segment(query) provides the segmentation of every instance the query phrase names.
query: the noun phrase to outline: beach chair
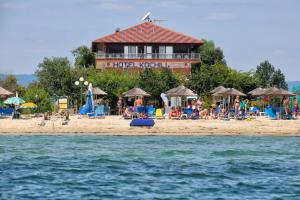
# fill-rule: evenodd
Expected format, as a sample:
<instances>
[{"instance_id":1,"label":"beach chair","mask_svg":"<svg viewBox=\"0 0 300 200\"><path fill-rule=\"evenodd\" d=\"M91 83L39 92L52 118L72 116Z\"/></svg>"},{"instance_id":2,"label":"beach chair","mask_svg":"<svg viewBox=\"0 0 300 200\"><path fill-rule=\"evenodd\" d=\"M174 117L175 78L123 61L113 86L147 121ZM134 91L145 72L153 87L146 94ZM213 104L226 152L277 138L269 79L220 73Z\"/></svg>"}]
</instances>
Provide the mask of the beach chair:
<instances>
[{"instance_id":1,"label":"beach chair","mask_svg":"<svg viewBox=\"0 0 300 200\"><path fill-rule=\"evenodd\" d=\"M190 108L186 108L182 114L181 117L181 119L189 119L191 117L192 113L192 109Z\"/></svg>"},{"instance_id":2,"label":"beach chair","mask_svg":"<svg viewBox=\"0 0 300 200\"><path fill-rule=\"evenodd\" d=\"M155 114L155 118L158 119L165 119L164 115L163 117L162 109L156 109Z\"/></svg>"},{"instance_id":3,"label":"beach chair","mask_svg":"<svg viewBox=\"0 0 300 200\"><path fill-rule=\"evenodd\" d=\"M94 112L92 113L87 113L88 118L92 119L97 118L105 118L104 107L104 105L100 105L99 107L99 105L95 105L94 108Z\"/></svg>"},{"instance_id":4,"label":"beach chair","mask_svg":"<svg viewBox=\"0 0 300 200\"><path fill-rule=\"evenodd\" d=\"M151 106L152 107L148 107L147 110L147 114L149 118L155 118L155 108Z\"/></svg>"}]
</instances>

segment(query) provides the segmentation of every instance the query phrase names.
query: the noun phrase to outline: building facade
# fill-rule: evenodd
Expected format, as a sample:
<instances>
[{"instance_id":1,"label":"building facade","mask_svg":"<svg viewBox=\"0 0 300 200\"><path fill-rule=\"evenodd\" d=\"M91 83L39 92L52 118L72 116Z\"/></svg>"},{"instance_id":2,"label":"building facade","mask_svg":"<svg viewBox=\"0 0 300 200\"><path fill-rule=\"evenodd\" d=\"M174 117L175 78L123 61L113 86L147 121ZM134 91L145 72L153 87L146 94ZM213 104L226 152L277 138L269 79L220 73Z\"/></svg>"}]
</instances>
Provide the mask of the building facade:
<instances>
[{"instance_id":1,"label":"building facade","mask_svg":"<svg viewBox=\"0 0 300 200\"><path fill-rule=\"evenodd\" d=\"M199 46L203 44L203 41L173 31L150 22L150 20L122 30L117 29L114 33L98 39L92 42L92 50L96 55L96 69L125 70L136 71L145 68L161 69L165 67L170 69L174 72L185 74L189 74L191 70L192 65L200 62Z\"/></svg>"}]
</instances>

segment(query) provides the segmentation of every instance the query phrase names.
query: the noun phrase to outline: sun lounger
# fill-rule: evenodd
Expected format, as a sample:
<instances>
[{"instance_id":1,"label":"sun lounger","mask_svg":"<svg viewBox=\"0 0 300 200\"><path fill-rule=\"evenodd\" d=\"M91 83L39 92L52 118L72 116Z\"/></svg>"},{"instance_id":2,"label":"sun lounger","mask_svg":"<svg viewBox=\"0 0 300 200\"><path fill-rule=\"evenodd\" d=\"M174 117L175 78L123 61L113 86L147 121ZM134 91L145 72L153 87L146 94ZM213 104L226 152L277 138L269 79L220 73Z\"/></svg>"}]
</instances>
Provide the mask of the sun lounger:
<instances>
[{"instance_id":1,"label":"sun lounger","mask_svg":"<svg viewBox=\"0 0 300 200\"><path fill-rule=\"evenodd\" d=\"M134 126L147 127L153 127L155 123L153 119L133 119L130 124L130 126Z\"/></svg>"},{"instance_id":2,"label":"sun lounger","mask_svg":"<svg viewBox=\"0 0 300 200\"><path fill-rule=\"evenodd\" d=\"M165 119L165 116L163 116L162 109L156 109L155 114L155 118L158 119Z\"/></svg>"},{"instance_id":3,"label":"sun lounger","mask_svg":"<svg viewBox=\"0 0 300 200\"><path fill-rule=\"evenodd\" d=\"M149 118L155 118L155 108L151 106L152 107L148 107L147 110L147 114Z\"/></svg>"},{"instance_id":4,"label":"sun lounger","mask_svg":"<svg viewBox=\"0 0 300 200\"><path fill-rule=\"evenodd\" d=\"M105 118L104 107L104 105L99 105L101 106L96 105L94 108L94 112L92 113L87 113L88 118L92 118L90 119L97 118Z\"/></svg>"}]
</instances>

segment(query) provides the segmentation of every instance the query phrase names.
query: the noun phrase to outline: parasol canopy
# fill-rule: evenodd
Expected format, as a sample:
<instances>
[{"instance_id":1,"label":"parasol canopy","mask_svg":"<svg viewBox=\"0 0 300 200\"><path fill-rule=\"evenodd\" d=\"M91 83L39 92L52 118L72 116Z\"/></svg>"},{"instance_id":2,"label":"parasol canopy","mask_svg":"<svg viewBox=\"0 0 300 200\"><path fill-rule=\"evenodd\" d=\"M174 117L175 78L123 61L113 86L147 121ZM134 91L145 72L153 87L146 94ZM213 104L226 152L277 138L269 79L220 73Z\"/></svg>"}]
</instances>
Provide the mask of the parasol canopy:
<instances>
[{"instance_id":1,"label":"parasol canopy","mask_svg":"<svg viewBox=\"0 0 300 200\"><path fill-rule=\"evenodd\" d=\"M25 102L22 98L16 97L11 97L7 99L4 101L4 104L17 105L19 105L25 103Z\"/></svg>"},{"instance_id":2,"label":"parasol canopy","mask_svg":"<svg viewBox=\"0 0 300 200\"><path fill-rule=\"evenodd\" d=\"M99 88L97 87L94 88L92 88L92 91L93 95L106 95L108 94Z\"/></svg>"},{"instance_id":3,"label":"parasol canopy","mask_svg":"<svg viewBox=\"0 0 300 200\"><path fill-rule=\"evenodd\" d=\"M219 92L225 90L226 88L222 86L219 86L210 91L210 94L218 93Z\"/></svg>"},{"instance_id":4,"label":"parasol canopy","mask_svg":"<svg viewBox=\"0 0 300 200\"><path fill-rule=\"evenodd\" d=\"M140 97L151 96L151 95L140 88L134 88L128 91L123 93L123 96L126 97Z\"/></svg>"},{"instance_id":5,"label":"parasol canopy","mask_svg":"<svg viewBox=\"0 0 300 200\"><path fill-rule=\"evenodd\" d=\"M0 96L8 96L13 94L13 93L1 87L0 88Z\"/></svg>"},{"instance_id":6,"label":"parasol canopy","mask_svg":"<svg viewBox=\"0 0 300 200\"><path fill-rule=\"evenodd\" d=\"M269 88L267 88L263 93L264 96L294 96L296 95L288 91L281 88L273 87Z\"/></svg>"},{"instance_id":7,"label":"parasol canopy","mask_svg":"<svg viewBox=\"0 0 300 200\"><path fill-rule=\"evenodd\" d=\"M19 107L22 108L37 108L38 107L35 103L29 102L25 103L24 103Z\"/></svg>"},{"instance_id":8,"label":"parasol canopy","mask_svg":"<svg viewBox=\"0 0 300 200\"><path fill-rule=\"evenodd\" d=\"M260 96L264 93L266 89L264 88L258 87L260 88L257 88L247 93L253 96Z\"/></svg>"},{"instance_id":9,"label":"parasol canopy","mask_svg":"<svg viewBox=\"0 0 300 200\"><path fill-rule=\"evenodd\" d=\"M213 94L213 96L245 96L247 95L234 88L225 88L218 92Z\"/></svg>"},{"instance_id":10,"label":"parasol canopy","mask_svg":"<svg viewBox=\"0 0 300 200\"><path fill-rule=\"evenodd\" d=\"M181 85L177 87L169 90L165 93L166 96L170 96L174 97L179 96L196 96L198 95L191 90L182 85Z\"/></svg>"}]
</instances>

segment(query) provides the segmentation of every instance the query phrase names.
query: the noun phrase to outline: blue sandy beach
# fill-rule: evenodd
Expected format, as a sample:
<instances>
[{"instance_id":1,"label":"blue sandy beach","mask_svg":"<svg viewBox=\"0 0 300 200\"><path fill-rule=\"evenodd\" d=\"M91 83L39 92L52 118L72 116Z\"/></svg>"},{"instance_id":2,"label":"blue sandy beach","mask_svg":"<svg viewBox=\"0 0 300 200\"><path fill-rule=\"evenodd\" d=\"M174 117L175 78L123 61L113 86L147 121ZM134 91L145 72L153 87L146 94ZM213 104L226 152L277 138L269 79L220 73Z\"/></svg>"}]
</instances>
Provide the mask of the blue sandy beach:
<instances>
[{"instance_id":1,"label":"blue sandy beach","mask_svg":"<svg viewBox=\"0 0 300 200\"><path fill-rule=\"evenodd\" d=\"M287 137L215 136L193 136L189 137L175 136L164 136L156 137L146 136L132 137L126 136L0 136L0 199L297 199L300 195L300 155L299 151L300 137Z\"/></svg>"}]
</instances>

